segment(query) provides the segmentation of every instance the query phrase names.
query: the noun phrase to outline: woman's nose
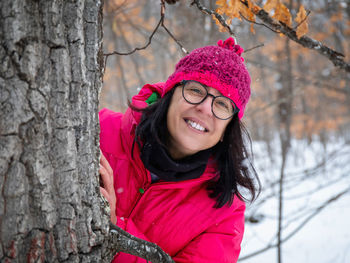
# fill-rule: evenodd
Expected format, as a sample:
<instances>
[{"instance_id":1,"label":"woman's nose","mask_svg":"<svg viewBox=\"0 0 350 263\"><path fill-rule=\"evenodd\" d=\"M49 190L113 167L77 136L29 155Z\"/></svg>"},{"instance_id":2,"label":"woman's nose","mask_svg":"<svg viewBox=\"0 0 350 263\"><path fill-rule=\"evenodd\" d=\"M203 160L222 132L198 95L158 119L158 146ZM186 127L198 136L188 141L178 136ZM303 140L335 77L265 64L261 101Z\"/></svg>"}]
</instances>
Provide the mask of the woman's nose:
<instances>
[{"instance_id":1,"label":"woman's nose","mask_svg":"<svg viewBox=\"0 0 350 263\"><path fill-rule=\"evenodd\" d=\"M207 96L204 101L197 105L197 109L201 111L206 114L211 115L212 115L212 112L211 107L213 98L211 96Z\"/></svg>"}]
</instances>

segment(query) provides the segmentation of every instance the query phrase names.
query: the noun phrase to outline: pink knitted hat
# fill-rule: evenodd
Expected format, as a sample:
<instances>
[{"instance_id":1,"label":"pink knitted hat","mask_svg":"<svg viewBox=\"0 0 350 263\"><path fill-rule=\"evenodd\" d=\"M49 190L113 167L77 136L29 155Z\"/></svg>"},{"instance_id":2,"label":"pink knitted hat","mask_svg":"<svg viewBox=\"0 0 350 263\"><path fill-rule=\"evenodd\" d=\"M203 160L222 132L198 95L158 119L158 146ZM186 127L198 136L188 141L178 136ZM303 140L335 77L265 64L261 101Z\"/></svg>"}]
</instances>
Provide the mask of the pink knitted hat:
<instances>
[{"instance_id":1,"label":"pink knitted hat","mask_svg":"<svg viewBox=\"0 0 350 263\"><path fill-rule=\"evenodd\" d=\"M223 42L222 40L218 41L218 46L207 46L193 50L190 54L181 59L177 64L174 73L170 76L166 82L162 97L178 83L184 80L194 80L200 82L205 85L217 89L223 95L232 99L240 110L238 116L240 120L243 117L245 108L250 96L250 76L243 62L244 60L241 56L244 50L239 45L235 45L235 42L233 38L229 38Z\"/></svg>"}]
</instances>

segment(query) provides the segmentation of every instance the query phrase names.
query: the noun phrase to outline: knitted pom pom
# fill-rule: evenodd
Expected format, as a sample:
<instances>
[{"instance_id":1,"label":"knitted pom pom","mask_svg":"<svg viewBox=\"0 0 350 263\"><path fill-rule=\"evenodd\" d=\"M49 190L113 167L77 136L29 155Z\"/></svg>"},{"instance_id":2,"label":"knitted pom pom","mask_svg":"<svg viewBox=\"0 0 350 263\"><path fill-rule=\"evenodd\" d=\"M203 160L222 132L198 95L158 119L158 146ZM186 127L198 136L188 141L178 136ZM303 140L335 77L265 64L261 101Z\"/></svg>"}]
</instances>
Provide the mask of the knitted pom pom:
<instances>
[{"instance_id":1,"label":"knitted pom pom","mask_svg":"<svg viewBox=\"0 0 350 263\"><path fill-rule=\"evenodd\" d=\"M244 61L244 57L243 59L241 56L244 51L244 49L238 45L235 45L235 40L231 37L230 37L223 42L222 40L219 40L217 43L218 46L224 48L234 51L236 54L240 56L242 61Z\"/></svg>"},{"instance_id":2,"label":"knitted pom pom","mask_svg":"<svg viewBox=\"0 0 350 263\"><path fill-rule=\"evenodd\" d=\"M224 41L220 40L217 42L218 46L222 47L223 48L230 49L228 50L233 50L235 45L235 40L231 37L227 39L223 42Z\"/></svg>"}]
</instances>

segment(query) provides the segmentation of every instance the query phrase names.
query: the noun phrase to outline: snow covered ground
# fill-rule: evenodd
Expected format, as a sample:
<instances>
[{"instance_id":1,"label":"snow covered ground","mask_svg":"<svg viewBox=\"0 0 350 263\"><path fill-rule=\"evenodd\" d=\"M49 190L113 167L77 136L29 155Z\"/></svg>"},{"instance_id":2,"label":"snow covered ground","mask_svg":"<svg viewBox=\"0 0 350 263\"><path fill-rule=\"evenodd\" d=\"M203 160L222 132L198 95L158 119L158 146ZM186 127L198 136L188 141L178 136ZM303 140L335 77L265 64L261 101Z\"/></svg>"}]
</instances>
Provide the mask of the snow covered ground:
<instances>
[{"instance_id":1,"label":"snow covered ground","mask_svg":"<svg viewBox=\"0 0 350 263\"><path fill-rule=\"evenodd\" d=\"M328 143L326 149L318 142L309 143L295 140L292 144L292 148L287 160L284 197L285 201L283 211L284 222L283 239L295 232L295 234L282 245L282 263L314 263L350 263L350 191L344 192L350 188L350 145L336 140L332 143ZM255 158L255 164L263 185L262 193L256 202L247 209L247 214L263 215L262 221L255 224L247 223L240 258L244 257L276 242L278 207L278 185L277 181L279 177L281 164L278 140L274 145L273 151L269 157L264 143L254 142L253 146ZM261 254L239 261L249 263L277 263L277 248L272 248Z\"/></svg>"}]
</instances>

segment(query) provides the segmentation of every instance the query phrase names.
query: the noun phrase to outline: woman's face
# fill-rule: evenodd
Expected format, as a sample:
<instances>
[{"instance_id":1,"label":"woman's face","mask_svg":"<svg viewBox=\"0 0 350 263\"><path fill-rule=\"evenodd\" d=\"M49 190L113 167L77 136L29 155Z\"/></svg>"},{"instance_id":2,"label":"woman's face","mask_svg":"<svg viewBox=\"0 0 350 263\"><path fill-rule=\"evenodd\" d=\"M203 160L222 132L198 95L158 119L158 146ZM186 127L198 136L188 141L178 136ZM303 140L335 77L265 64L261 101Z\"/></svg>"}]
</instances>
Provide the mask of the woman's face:
<instances>
[{"instance_id":1,"label":"woman's face","mask_svg":"<svg viewBox=\"0 0 350 263\"><path fill-rule=\"evenodd\" d=\"M175 90L168 109L167 118L167 126L170 136L168 143L168 151L173 159L180 159L198 152L212 147L218 143L223 136L225 129L232 118L225 120L220 120L214 116L211 109L212 97L208 96L202 103L195 105L186 102L182 95L182 86L178 86ZM215 89L208 87L208 92L216 97L222 94Z\"/></svg>"}]
</instances>

